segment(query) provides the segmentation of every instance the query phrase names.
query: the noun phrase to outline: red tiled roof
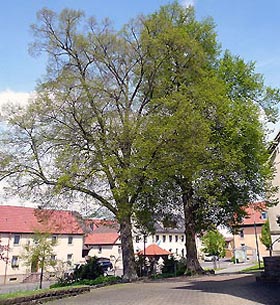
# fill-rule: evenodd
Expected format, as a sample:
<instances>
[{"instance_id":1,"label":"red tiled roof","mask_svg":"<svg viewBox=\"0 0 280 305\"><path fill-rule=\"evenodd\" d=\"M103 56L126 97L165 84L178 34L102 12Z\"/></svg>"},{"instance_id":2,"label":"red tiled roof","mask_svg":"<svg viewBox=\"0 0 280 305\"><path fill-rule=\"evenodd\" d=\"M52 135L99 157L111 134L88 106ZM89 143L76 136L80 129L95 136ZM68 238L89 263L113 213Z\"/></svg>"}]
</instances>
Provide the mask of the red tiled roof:
<instances>
[{"instance_id":1,"label":"red tiled roof","mask_svg":"<svg viewBox=\"0 0 280 305\"><path fill-rule=\"evenodd\" d=\"M99 232L109 232L107 231L113 232L117 232L119 229L119 225L115 220L97 219L86 219L85 222L88 227L93 231L99 230Z\"/></svg>"},{"instance_id":2,"label":"red tiled roof","mask_svg":"<svg viewBox=\"0 0 280 305\"><path fill-rule=\"evenodd\" d=\"M262 213L267 211L266 204L265 202L257 202L247 206L245 209L247 216L244 217L242 223L244 225L253 225L254 223L259 224L264 224L266 221L267 220L262 218Z\"/></svg>"},{"instance_id":3,"label":"red tiled roof","mask_svg":"<svg viewBox=\"0 0 280 305\"><path fill-rule=\"evenodd\" d=\"M85 244L88 245L111 245L116 244L117 241L119 237L119 225L116 221L112 220L94 219L87 219L86 222L87 226L91 228L92 232L88 233L85 238Z\"/></svg>"},{"instance_id":4,"label":"red tiled roof","mask_svg":"<svg viewBox=\"0 0 280 305\"><path fill-rule=\"evenodd\" d=\"M157 245L155 244L151 244L146 248L145 253L146 256L156 256L167 255L171 255L171 252L167 251L163 249ZM144 255L144 251L142 250L137 253L139 255Z\"/></svg>"},{"instance_id":5,"label":"red tiled roof","mask_svg":"<svg viewBox=\"0 0 280 305\"><path fill-rule=\"evenodd\" d=\"M116 232L98 233L93 233L95 232L88 234L87 235L85 238L85 245L111 245L116 244L117 241L119 237L119 234Z\"/></svg>"},{"instance_id":6,"label":"red tiled roof","mask_svg":"<svg viewBox=\"0 0 280 305\"><path fill-rule=\"evenodd\" d=\"M53 234L84 234L83 230L74 212L62 210L34 209L34 208L13 206L0 206L0 232L11 233L33 233L37 231L41 232L45 232Z\"/></svg>"}]
</instances>

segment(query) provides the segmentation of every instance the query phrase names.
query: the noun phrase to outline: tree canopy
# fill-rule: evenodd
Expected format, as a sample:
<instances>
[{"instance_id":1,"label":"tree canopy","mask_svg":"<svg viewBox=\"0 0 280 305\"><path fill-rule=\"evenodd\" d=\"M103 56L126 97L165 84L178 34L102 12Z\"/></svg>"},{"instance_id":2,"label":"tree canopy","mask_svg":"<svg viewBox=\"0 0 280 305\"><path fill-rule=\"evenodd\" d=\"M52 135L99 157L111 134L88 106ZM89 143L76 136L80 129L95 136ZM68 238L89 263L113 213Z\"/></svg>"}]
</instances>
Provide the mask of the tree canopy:
<instances>
[{"instance_id":1,"label":"tree canopy","mask_svg":"<svg viewBox=\"0 0 280 305\"><path fill-rule=\"evenodd\" d=\"M34 269L36 273L38 267L40 270L40 276L39 287L41 290L43 279L44 271L50 267L54 267L56 265L56 261L54 258L55 255L53 247L55 246L55 242L49 239L49 234L44 233L36 232L33 239L33 244L28 244L24 246L24 252L21 258L23 259L26 266L31 267L31 272L35 272L32 269Z\"/></svg>"},{"instance_id":2,"label":"tree canopy","mask_svg":"<svg viewBox=\"0 0 280 305\"><path fill-rule=\"evenodd\" d=\"M260 240L264 246L266 246L267 249L270 249L272 245L272 241L270 229L269 222L269 220L268 220L263 224L261 232Z\"/></svg>"},{"instance_id":3,"label":"tree canopy","mask_svg":"<svg viewBox=\"0 0 280 305\"><path fill-rule=\"evenodd\" d=\"M208 254L217 256L220 258L225 256L225 239L221 233L216 229L214 229L207 231L203 237L202 236L203 251Z\"/></svg>"}]
</instances>

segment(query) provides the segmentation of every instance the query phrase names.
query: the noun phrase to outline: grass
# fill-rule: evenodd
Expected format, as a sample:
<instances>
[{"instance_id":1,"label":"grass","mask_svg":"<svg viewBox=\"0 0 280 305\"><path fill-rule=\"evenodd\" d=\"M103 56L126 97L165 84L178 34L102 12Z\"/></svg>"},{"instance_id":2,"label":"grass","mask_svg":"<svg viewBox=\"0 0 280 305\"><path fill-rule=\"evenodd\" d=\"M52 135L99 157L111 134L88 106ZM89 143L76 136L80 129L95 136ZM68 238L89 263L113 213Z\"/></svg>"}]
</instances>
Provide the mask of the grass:
<instances>
[{"instance_id":1,"label":"grass","mask_svg":"<svg viewBox=\"0 0 280 305\"><path fill-rule=\"evenodd\" d=\"M16 298L21 297L26 297L36 295L43 293L46 293L61 290L70 289L74 287L62 287L60 288L46 289L22 291L19 291L10 293L0 294L0 300L4 300ZM82 285L78 287L84 287ZM77 287L79 286L74 286Z\"/></svg>"},{"instance_id":2,"label":"grass","mask_svg":"<svg viewBox=\"0 0 280 305\"><path fill-rule=\"evenodd\" d=\"M254 266L243 269L241 272L256 272L264 269L264 265L262 261L260 264L260 268L259 269L259 264L254 265Z\"/></svg>"}]
</instances>

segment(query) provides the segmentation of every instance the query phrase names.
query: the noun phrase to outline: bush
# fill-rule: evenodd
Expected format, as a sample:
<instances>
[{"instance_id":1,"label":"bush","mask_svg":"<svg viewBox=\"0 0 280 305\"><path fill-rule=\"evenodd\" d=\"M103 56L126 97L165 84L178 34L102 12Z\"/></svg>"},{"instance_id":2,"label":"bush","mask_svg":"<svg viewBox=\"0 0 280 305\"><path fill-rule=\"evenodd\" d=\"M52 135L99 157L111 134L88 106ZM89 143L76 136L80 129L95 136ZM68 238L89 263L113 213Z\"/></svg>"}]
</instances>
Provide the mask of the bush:
<instances>
[{"instance_id":1,"label":"bush","mask_svg":"<svg viewBox=\"0 0 280 305\"><path fill-rule=\"evenodd\" d=\"M98 260L97 257L93 257L89 259L85 265L82 265L76 268L74 272L74 280L81 280L85 279L89 280L93 280L99 277L104 273L102 268L100 264L98 264Z\"/></svg>"},{"instance_id":2,"label":"bush","mask_svg":"<svg viewBox=\"0 0 280 305\"><path fill-rule=\"evenodd\" d=\"M83 285L92 286L107 283L116 283L121 281L121 279L120 277L110 276L99 276L99 277L93 280L87 279L80 280L73 282L63 282L61 281L50 286L50 288L55 288L69 286L78 286Z\"/></svg>"},{"instance_id":3,"label":"bush","mask_svg":"<svg viewBox=\"0 0 280 305\"><path fill-rule=\"evenodd\" d=\"M139 255L136 260L136 269L137 275L138 277L147 276L149 272L150 267L143 255Z\"/></svg>"},{"instance_id":4,"label":"bush","mask_svg":"<svg viewBox=\"0 0 280 305\"><path fill-rule=\"evenodd\" d=\"M164 265L162 269L162 273L165 274L173 274L177 276L182 275L185 273L186 267L186 263L184 258L183 258L178 261L173 258L175 257L171 257L169 260L168 258L164 260Z\"/></svg>"}]
</instances>

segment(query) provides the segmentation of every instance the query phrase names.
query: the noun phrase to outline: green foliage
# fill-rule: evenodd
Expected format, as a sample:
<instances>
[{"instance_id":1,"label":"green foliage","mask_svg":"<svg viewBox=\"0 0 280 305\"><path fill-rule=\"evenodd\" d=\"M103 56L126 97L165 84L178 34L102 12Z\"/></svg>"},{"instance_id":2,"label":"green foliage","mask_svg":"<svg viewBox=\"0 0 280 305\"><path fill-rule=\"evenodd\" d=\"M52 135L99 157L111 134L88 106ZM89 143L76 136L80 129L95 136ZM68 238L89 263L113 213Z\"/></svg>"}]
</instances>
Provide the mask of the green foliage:
<instances>
[{"instance_id":1,"label":"green foliage","mask_svg":"<svg viewBox=\"0 0 280 305\"><path fill-rule=\"evenodd\" d=\"M74 271L74 279L77 280L94 280L100 276L103 275L104 272L100 264L98 264L98 258L96 257L91 257L86 263L86 264L78 266Z\"/></svg>"},{"instance_id":2,"label":"green foliage","mask_svg":"<svg viewBox=\"0 0 280 305\"><path fill-rule=\"evenodd\" d=\"M49 267L53 267L57 264L56 260L51 258L55 255L53 251L53 247L55 246L55 242L54 242L49 238L49 234L47 233L35 232L33 239L33 244L28 244L24 246L24 252L21 257L24 261L26 266L31 267L31 272L38 271L37 269L40 268L40 282L39 287L42 288L43 274Z\"/></svg>"},{"instance_id":3,"label":"green foliage","mask_svg":"<svg viewBox=\"0 0 280 305\"><path fill-rule=\"evenodd\" d=\"M251 272L260 271L260 269L264 269L264 263L262 262L261 261L259 266L259 264L257 264L251 267L246 268L242 270L240 271L242 272L246 272L244 273L248 272Z\"/></svg>"},{"instance_id":4,"label":"green foliage","mask_svg":"<svg viewBox=\"0 0 280 305\"><path fill-rule=\"evenodd\" d=\"M268 220L263 224L261 232L260 240L263 244L264 245L265 245L267 249L271 249L270 248L272 244L271 234L270 229L269 220Z\"/></svg>"},{"instance_id":5,"label":"green foliage","mask_svg":"<svg viewBox=\"0 0 280 305\"><path fill-rule=\"evenodd\" d=\"M76 286L85 285L92 286L102 284L110 284L122 282L120 277L112 276L100 276L95 279L87 279L72 281L60 281L57 283L50 285L50 288L56 288L70 286Z\"/></svg>"},{"instance_id":6,"label":"green foliage","mask_svg":"<svg viewBox=\"0 0 280 305\"><path fill-rule=\"evenodd\" d=\"M172 274L176 276L179 276L184 274L186 269L186 263L185 259L183 259L177 260L173 258L175 257L172 257L164 259L164 264L162 269L162 273L165 274Z\"/></svg>"},{"instance_id":7,"label":"green foliage","mask_svg":"<svg viewBox=\"0 0 280 305\"><path fill-rule=\"evenodd\" d=\"M225 256L225 240L223 236L219 231L215 229L216 230L211 230L206 233L202 238L203 250L204 253L207 253L211 255L215 255L221 258Z\"/></svg>"},{"instance_id":8,"label":"green foliage","mask_svg":"<svg viewBox=\"0 0 280 305\"><path fill-rule=\"evenodd\" d=\"M21 257L24 261L26 266L30 267L33 264L37 266L38 268L46 270L50 267L54 267L56 265L56 261L52 259L52 256L55 255L53 248L55 244L51 239L49 234L37 232L35 234L33 238L33 242L24 246L24 251L25 251Z\"/></svg>"}]
</instances>

